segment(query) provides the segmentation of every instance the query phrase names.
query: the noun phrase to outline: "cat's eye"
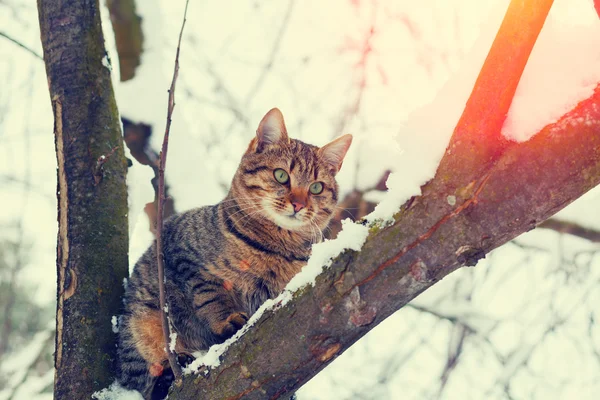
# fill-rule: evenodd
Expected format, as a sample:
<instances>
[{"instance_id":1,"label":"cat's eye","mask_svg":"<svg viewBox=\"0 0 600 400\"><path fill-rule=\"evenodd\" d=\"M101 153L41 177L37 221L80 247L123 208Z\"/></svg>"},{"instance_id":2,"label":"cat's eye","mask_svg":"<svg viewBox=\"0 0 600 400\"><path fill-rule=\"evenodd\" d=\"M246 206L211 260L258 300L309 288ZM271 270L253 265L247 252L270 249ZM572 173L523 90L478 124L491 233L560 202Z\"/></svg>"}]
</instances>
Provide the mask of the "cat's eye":
<instances>
[{"instance_id":1,"label":"cat's eye","mask_svg":"<svg viewBox=\"0 0 600 400\"><path fill-rule=\"evenodd\" d=\"M284 184L288 183L289 179L289 175L288 174L285 170L281 169L275 169L274 172L274 176L278 183L279 182L280 184Z\"/></svg>"},{"instance_id":2,"label":"cat's eye","mask_svg":"<svg viewBox=\"0 0 600 400\"><path fill-rule=\"evenodd\" d=\"M324 186L322 182L314 182L314 183L310 185L309 189L311 193L316 195L320 194L323 190Z\"/></svg>"}]
</instances>

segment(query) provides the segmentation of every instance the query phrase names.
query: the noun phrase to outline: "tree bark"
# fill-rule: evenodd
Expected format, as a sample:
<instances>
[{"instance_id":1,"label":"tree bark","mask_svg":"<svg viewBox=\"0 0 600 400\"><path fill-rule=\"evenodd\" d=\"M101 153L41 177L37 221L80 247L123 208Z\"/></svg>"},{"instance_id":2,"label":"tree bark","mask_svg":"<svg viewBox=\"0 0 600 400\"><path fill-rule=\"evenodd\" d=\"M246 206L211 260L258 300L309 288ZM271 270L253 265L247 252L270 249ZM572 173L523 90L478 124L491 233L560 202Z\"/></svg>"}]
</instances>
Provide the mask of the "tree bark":
<instances>
[{"instance_id":1,"label":"tree bark","mask_svg":"<svg viewBox=\"0 0 600 400\"><path fill-rule=\"evenodd\" d=\"M58 235L57 256L58 290L56 325L55 380L54 395L56 399L89 399L92 393L109 385L114 380L115 336L111 328L111 317L119 312L124 278L128 276L127 260L128 248L127 197L125 181L126 167L120 126L102 34L98 0L70 1L38 0L39 20L51 101L54 115L54 130L58 167Z\"/></svg>"}]
</instances>

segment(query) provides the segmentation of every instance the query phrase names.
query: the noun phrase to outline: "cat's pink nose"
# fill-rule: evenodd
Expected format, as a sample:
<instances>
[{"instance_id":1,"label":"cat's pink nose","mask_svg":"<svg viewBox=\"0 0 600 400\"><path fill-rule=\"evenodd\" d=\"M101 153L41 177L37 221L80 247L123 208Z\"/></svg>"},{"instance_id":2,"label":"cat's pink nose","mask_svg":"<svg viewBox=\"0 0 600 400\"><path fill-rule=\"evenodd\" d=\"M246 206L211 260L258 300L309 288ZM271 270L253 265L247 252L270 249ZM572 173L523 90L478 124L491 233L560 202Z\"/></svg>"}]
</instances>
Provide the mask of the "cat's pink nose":
<instances>
[{"instance_id":1,"label":"cat's pink nose","mask_svg":"<svg viewBox=\"0 0 600 400\"><path fill-rule=\"evenodd\" d=\"M294 209L294 212L298 212L305 207L305 204L304 204L300 202L292 202L292 205Z\"/></svg>"}]
</instances>

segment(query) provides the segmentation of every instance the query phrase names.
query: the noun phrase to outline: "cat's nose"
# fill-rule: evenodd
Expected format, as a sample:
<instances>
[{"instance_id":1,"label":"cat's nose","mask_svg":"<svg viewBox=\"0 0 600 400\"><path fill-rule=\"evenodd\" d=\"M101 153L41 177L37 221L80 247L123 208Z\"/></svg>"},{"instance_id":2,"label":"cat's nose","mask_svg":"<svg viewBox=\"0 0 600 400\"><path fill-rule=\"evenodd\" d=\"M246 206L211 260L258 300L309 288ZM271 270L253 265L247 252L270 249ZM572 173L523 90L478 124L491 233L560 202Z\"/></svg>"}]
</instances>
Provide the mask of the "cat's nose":
<instances>
[{"instance_id":1,"label":"cat's nose","mask_svg":"<svg viewBox=\"0 0 600 400\"><path fill-rule=\"evenodd\" d=\"M303 209L305 206L306 205L300 202L293 202L291 203L294 209L295 214L296 213Z\"/></svg>"}]
</instances>

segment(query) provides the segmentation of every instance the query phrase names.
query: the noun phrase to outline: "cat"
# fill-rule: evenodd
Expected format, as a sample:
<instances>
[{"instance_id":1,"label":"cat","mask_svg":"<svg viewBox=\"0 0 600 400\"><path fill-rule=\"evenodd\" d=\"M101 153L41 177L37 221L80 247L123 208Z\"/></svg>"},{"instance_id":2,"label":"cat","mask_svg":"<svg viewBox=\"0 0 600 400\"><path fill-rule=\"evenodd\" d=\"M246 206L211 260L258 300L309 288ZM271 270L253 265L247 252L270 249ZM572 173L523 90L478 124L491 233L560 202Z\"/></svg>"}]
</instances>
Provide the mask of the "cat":
<instances>
[{"instance_id":1,"label":"cat","mask_svg":"<svg viewBox=\"0 0 600 400\"><path fill-rule=\"evenodd\" d=\"M175 351L179 354L190 354L224 341L240 329L265 300L277 296L291 279L306 263L310 255L312 244L322 240L323 234L334 213L338 198L338 187L335 177L352 142L352 135L344 135L320 148L288 137L282 113L275 107L265 115L247 149L233 178L229 194L220 203L191 210L167 220L164 225L163 240L167 301L170 319L177 336ZM137 262L128 283L124 300L124 309L119 326L119 380L122 386L140 391L146 398L150 398L153 385L167 363L159 309L155 242Z\"/></svg>"}]
</instances>

